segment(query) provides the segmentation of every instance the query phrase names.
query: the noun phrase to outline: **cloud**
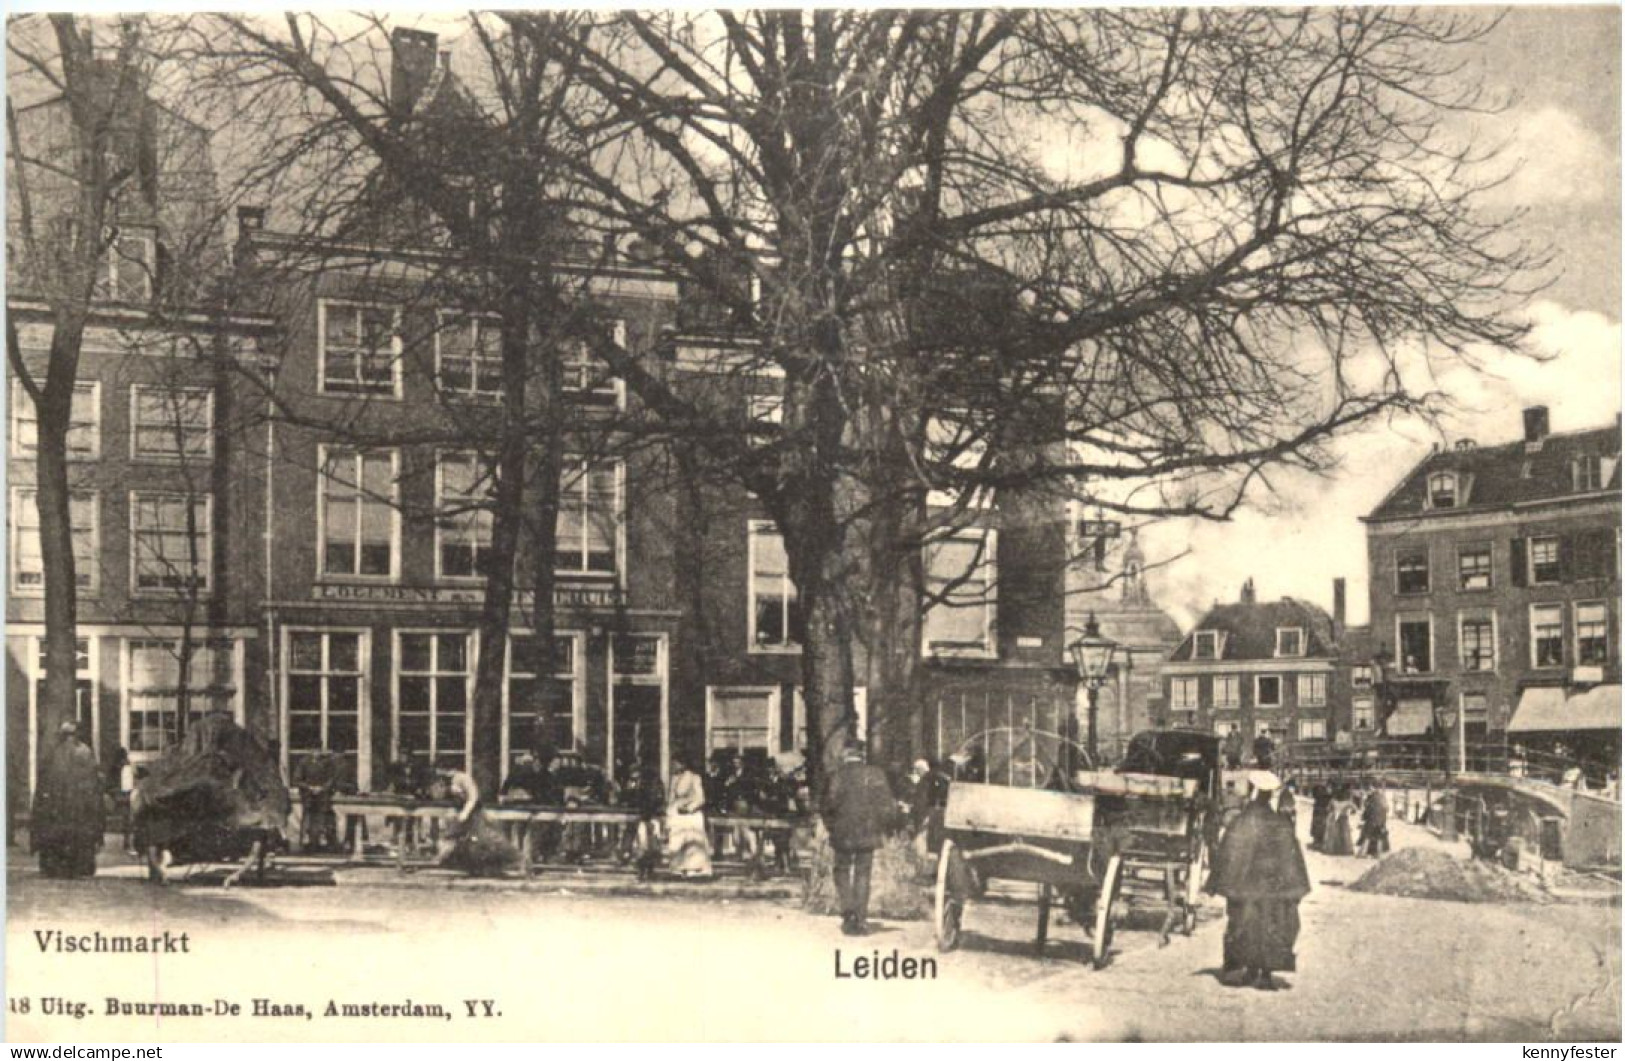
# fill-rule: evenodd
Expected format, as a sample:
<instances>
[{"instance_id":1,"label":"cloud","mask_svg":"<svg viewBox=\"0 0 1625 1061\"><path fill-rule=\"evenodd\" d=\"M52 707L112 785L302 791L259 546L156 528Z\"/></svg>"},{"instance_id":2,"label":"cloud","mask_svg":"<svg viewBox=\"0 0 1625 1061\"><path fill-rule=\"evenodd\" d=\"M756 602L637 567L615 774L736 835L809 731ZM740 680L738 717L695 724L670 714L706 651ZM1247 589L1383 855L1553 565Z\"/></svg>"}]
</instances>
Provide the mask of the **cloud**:
<instances>
[{"instance_id":1,"label":"cloud","mask_svg":"<svg viewBox=\"0 0 1625 1061\"><path fill-rule=\"evenodd\" d=\"M1507 179L1484 195L1484 205L1501 208L1557 206L1571 207L1604 199L1618 180L1618 160L1601 136L1571 112L1553 105L1536 108L1518 108L1475 122L1474 142L1481 148L1502 144L1506 146L1494 165L1507 173Z\"/></svg>"},{"instance_id":2,"label":"cloud","mask_svg":"<svg viewBox=\"0 0 1625 1061\"><path fill-rule=\"evenodd\" d=\"M1522 407L1544 404L1550 408L1553 431L1575 431L1607 424L1621 409L1621 323L1594 312L1576 311L1549 300L1530 307L1530 349L1543 359L1481 350L1482 372L1457 362L1436 366L1433 383L1453 400L1436 427L1413 416L1373 422L1334 445L1343 460L1338 471L1324 478L1290 470L1271 476L1276 490L1227 523L1179 521L1148 528L1141 537L1151 563L1185 552L1189 555L1149 574L1153 596L1188 629L1214 601L1234 601L1244 580L1253 577L1261 600L1292 596L1330 608L1333 578L1347 578L1350 622L1364 623L1369 608L1365 532L1358 518L1371 512L1434 445L1469 437L1486 446L1519 439Z\"/></svg>"}]
</instances>

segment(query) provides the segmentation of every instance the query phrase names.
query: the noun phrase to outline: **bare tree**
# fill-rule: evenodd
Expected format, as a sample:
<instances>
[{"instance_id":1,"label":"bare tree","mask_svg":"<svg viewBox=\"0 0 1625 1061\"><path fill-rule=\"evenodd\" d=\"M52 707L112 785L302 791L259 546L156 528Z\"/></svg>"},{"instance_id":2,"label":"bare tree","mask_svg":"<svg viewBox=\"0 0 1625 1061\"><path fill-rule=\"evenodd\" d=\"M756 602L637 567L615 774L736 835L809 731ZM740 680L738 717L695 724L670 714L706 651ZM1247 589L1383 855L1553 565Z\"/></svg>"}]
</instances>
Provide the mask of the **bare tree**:
<instances>
[{"instance_id":1,"label":"bare tree","mask_svg":"<svg viewBox=\"0 0 1625 1061\"><path fill-rule=\"evenodd\" d=\"M755 358L782 373L782 431L768 448L705 430L704 413L650 366L606 346L603 353L671 430L689 432L769 509L782 530L808 622L802 672L814 740L827 745L851 715L855 642L865 640L888 658L918 653L889 635L920 602L898 561L965 515L938 515L922 496L935 486L1066 494L1119 513L1222 518L1263 485L1271 466L1328 467L1328 442L1353 425L1436 401L1406 355L1468 360L1475 345L1515 346L1523 331L1510 312L1544 262L1479 205L1492 162L1451 139L1452 119L1486 105L1460 55L1488 26L1458 13L1362 10L716 12L605 16L594 35L562 38L513 15L515 33L568 54L626 131L576 177L692 284L755 320ZM951 409L987 456L969 463L931 444L929 417ZM722 263L748 269L762 295L754 307ZM912 710L881 695L883 710Z\"/></svg>"}]
</instances>

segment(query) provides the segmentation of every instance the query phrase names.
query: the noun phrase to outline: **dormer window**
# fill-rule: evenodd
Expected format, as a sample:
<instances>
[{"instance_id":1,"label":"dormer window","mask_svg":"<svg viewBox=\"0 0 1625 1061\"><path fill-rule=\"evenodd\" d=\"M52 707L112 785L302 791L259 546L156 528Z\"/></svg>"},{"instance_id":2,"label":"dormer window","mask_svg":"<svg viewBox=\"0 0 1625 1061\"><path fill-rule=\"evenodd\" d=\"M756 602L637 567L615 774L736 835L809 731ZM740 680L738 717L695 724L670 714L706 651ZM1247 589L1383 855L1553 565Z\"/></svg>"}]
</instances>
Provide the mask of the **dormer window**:
<instances>
[{"instance_id":1,"label":"dormer window","mask_svg":"<svg viewBox=\"0 0 1625 1061\"><path fill-rule=\"evenodd\" d=\"M1276 643L1275 656L1280 657L1299 657L1304 655L1304 633L1302 628L1285 627L1276 629Z\"/></svg>"},{"instance_id":2,"label":"dormer window","mask_svg":"<svg viewBox=\"0 0 1625 1061\"><path fill-rule=\"evenodd\" d=\"M1219 636L1217 631L1199 631L1194 634L1193 653L1193 658L1198 659L1213 660L1219 658Z\"/></svg>"},{"instance_id":3,"label":"dormer window","mask_svg":"<svg viewBox=\"0 0 1625 1061\"><path fill-rule=\"evenodd\" d=\"M1573 461L1571 467L1573 491L1578 492L1592 492L1600 489L1602 485L1602 459L1595 455L1579 455Z\"/></svg>"},{"instance_id":4,"label":"dormer window","mask_svg":"<svg viewBox=\"0 0 1625 1061\"><path fill-rule=\"evenodd\" d=\"M1429 497L1430 507L1437 509L1447 509L1457 507L1459 495L1457 474L1450 472L1440 472L1429 476Z\"/></svg>"}]
</instances>

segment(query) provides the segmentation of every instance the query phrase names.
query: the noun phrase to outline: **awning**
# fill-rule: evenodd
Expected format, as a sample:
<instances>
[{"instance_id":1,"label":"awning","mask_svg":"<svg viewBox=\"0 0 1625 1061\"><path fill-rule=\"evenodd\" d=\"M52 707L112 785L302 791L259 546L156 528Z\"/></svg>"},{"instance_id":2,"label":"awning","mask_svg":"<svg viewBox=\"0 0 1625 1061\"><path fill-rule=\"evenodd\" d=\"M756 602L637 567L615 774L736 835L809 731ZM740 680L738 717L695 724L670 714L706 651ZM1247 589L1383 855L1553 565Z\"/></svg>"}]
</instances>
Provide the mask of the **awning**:
<instances>
[{"instance_id":1,"label":"awning","mask_svg":"<svg viewBox=\"0 0 1625 1061\"><path fill-rule=\"evenodd\" d=\"M1401 700L1395 711L1387 720L1387 735L1393 737L1421 735L1427 733L1433 724L1433 706L1431 700Z\"/></svg>"},{"instance_id":2,"label":"awning","mask_svg":"<svg viewBox=\"0 0 1625 1061\"><path fill-rule=\"evenodd\" d=\"M1514 716L1508 726L1508 732L1555 732L1589 730L1621 730L1621 685L1598 685L1584 692L1569 697L1561 687L1536 687L1523 690Z\"/></svg>"}]
</instances>

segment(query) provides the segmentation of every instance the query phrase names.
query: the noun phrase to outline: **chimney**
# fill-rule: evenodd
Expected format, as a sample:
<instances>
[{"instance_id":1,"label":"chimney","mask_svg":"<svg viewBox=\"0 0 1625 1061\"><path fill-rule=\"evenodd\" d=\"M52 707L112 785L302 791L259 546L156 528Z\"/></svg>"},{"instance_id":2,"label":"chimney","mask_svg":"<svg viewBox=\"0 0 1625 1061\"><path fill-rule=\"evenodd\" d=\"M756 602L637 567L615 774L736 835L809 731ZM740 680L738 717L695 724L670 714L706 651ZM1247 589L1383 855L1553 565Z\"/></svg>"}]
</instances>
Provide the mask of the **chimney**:
<instances>
[{"instance_id":1,"label":"chimney","mask_svg":"<svg viewBox=\"0 0 1625 1061\"><path fill-rule=\"evenodd\" d=\"M400 114L410 113L433 74L437 59L438 35L426 31L397 27L390 32L392 58L390 88L390 105Z\"/></svg>"},{"instance_id":2,"label":"chimney","mask_svg":"<svg viewBox=\"0 0 1625 1061\"><path fill-rule=\"evenodd\" d=\"M1333 579L1333 604L1332 619L1333 627L1332 631L1334 640L1341 641L1346 627L1346 580L1341 577Z\"/></svg>"},{"instance_id":3,"label":"chimney","mask_svg":"<svg viewBox=\"0 0 1625 1061\"><path fill-rule=\"evenodd\" d=\"M1531 406L1523 409L1524 438L1526 449L1530 451L1538 450L1550 431L1549 412L1547 406Z\"/></svg>"},{"instance_id":4,"label":"chimney","mask_svg":"<svg viewBox=\"0 0 1625 1061\"><path fill-rule=\"evenodd\" d=\"M1256 603L1256 594L1253 580L1249 577L1244 583L1241 589L1240 602L1244 604L1252 604Z\"/></svg>"}]
</instances>

